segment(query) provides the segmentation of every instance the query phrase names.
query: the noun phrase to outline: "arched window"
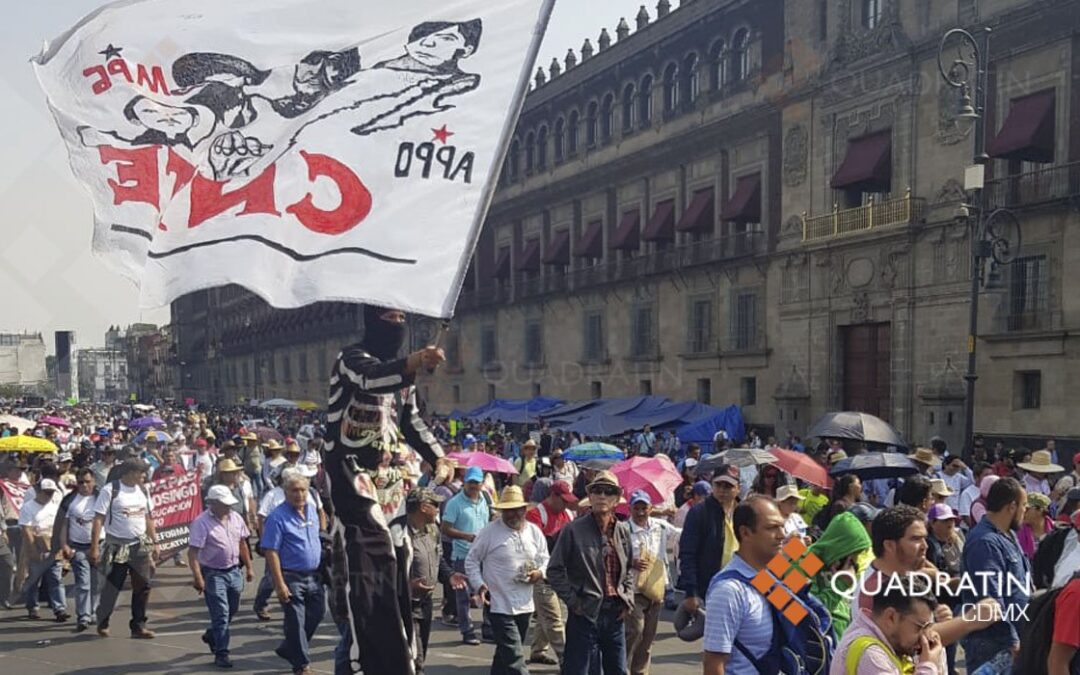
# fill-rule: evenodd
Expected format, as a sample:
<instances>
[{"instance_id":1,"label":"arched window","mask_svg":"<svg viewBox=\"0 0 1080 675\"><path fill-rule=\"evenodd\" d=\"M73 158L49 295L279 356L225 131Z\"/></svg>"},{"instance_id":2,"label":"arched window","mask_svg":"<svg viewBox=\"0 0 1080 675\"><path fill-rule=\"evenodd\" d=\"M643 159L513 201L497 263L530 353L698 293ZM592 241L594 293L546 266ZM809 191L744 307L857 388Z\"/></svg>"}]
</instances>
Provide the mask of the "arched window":
<instances>
[{"instance_id":1,"label":"arched window","mask_svg":"<svg viewBox=\"0 0 1080 675\"><path fill-rule=\"evenodd\" d=\"M711 86L713 90L721 90L728 81L728 62L727 45L722 39L715 43L710 51L710 58L712 66L711 71Z\"/></svg>"},{"instance_id":2,"label":"arched window","mask_svg":"<svg viewBox=\"0 0 1080 675\"><path fill-rule=\"evenodd\" d=\"M520 167L520 158L521 152L520 147L520 143L518 139L514 139L512 142L509 154L508 163L508 170L509 180L513 181L517 180Z\"/></svg>"},{"instance_id":3,"label":"arched window","mask_svg":"<svg viewBox=\"0 0 1080 675\"><path fill-rule=\"evenodd\" d=\"M734 81L741 81L747 78L749 71L749 31L743 28L736 33L733 41L731 70Z\"/></svg>"},{"instance_id":4,"label":"arched window","mask_svg":"<svg viewBox=\"0 0 1080 675\"><path fill-rule=\"evenodd\" d=\"M530 173L534 169L535 163L535 138L533 132L530 131L526 136L525 147L525 167L526 173Z\"/></svg>"},{"instance_id":5,"label":"arched window","mask_svg":"<svg viewBox=\"0 0 1080 675\"><path fill-rule=\"evenodd\" d=\"M679 93L678 68L676 64L672 63L667 66L664 75L664 112L669 113L674 112L677 108L679 104Z\"/></svg>"},{"instance_id":6,"label":"arched window","mask_svg":"<svg viewBox=\"0 0 1080 675\"><path fill-rule=\"evenodd\" d=\"M567 139L567 147L569 155L574 155L578 152L579 146L579 128L580 130L579 113L575 110L570 113L568 124Z\"/></svg>"},{"instance_id":7,"label":"arched window","mask_svg":"<svg viewBox=\"0 0 1080 675\"><path fill-rule=\"evenodd\" d=\"M586 143L587 147L593 147L597 143L598 133L598 105L595 100L589 104L587 111L586 128Z\"/></svg>"},{"instance_id":8,"label":"arched window","mask_svg":"<svg viewBox=\"0 0 1080 675\"><path fill-rule=\"evenodd\" d=\"M554 131L554 156L555 162L562 162L565 157L565 119L561 117L556 120Z\"/></svg>"},{"instance_id":9,"label":"arched window","mask_svg":"<svg viewBox=\"0 0 1080 675\"><path fill-rule=\"evenodd\" d=\"M611 140L613 135L614 123L614 96L611 92L604 97L601 109L601 141L606 143Z\"/></svg>"},{"instance_id":10,"label":"arched window","mask_svg":"<svg viewBox=\"0 0 1080 675\"><path fill-rule=\"evenodd\" d=\"M638 122L643 127L650 125L652 121L652 98L653 78L651 75L647 75L642 78L638 95Z\"/></svg>"},{"instance_id":11,"label":"arched window","mask_svg":"<svg viewBox=\"0 0 1080 675\"><path fill-rule=\"evenodd\" d=\"M547 152L548 130L547 126L543 124L538 131L537 138L536 164L538 169L543 170L547 168Z\"/></svg>"},{"instance_id":12,"label":"arched window","mask_svg":"<svg viewBox=\"0 0 1080 675\"><path fill-rule=\"evenodd\" d=\"M691 106L697 100L699 92L698 73L698 57L696 53L692 53L684 59L682 70L683 81L681 87L686 105Z\"/></svg>"},{"instance_id":13,"label":"arched window","mask_svg":"<svg viewBox=\"0 0 1080 675\"><path fill-rule=\"evenodd\" d=\"M624 133L632 131L634 126L635 90L634 85L631 83L625 86L622 95L622 100L621 105L622 111L622 129Z\"/></svg>"}]
</instances>

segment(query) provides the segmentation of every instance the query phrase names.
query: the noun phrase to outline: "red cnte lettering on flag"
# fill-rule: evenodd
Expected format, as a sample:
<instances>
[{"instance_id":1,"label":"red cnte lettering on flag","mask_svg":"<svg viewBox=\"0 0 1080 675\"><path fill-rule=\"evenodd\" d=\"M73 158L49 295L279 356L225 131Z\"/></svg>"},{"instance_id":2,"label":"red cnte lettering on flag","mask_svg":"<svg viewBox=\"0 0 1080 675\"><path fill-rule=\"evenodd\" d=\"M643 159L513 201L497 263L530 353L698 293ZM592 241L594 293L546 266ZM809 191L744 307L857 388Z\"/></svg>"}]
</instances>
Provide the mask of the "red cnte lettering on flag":
<instances>
[{"instance_id":1,"label":"red cnte lettering on flag","mask_svg":"<svg viewBox=\"0 0 1080 675\"><path fill-rule=\"evenodd\" d=\"M237 217L258 214L280 217L275 189L276 165L270 165L261 174L242 186L229 190L230 183L214 181L197 173L196 168L171 149L167 149L164 172L174 178L170 198L190 185L190 206L187 227L194 228L215 217L242 205ZM318 179L328 179L335 185L340 201L336 208L327 210L315 205L313 195L309 192L284 209L306 228L320 234L339 235L352 229L367 217L372 208L372 195L363 182L347 165L329 156L301 151L300 155L306 164L308 182L313 185ZM107 179L115 205L132 202L149 204L160 209L162 205L159 165L161 146L130 148L99 146L99 155L102 165L114 165L115 176Z\"/></svg>"}]
</instances>

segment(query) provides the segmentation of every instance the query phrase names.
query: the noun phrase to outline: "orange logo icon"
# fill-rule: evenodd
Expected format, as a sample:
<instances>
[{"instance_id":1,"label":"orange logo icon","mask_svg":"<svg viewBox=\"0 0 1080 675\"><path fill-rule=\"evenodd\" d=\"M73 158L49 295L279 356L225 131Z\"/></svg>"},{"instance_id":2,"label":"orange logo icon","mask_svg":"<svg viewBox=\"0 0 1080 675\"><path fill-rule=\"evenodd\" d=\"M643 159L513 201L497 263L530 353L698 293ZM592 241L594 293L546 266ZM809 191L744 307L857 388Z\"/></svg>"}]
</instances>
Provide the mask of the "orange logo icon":
<instances>
[{"instance_id":1,"label":"orange logo icon","mask_svg":"<svg viewBox=\"0 0 1080 675\"><path fill-rule=\"evenodd\" d=\"M793 596L799 592L809 583L809 579L819 572L824 566L821 560L812 553L808 553L807 547L798 539L793 538L783 547L782 552L773 558L766 567L755 576L751 583L756 589L794 625L798 625L807 615L807 611L800 602L795 602Z\"/></svg>"}]
</instances>

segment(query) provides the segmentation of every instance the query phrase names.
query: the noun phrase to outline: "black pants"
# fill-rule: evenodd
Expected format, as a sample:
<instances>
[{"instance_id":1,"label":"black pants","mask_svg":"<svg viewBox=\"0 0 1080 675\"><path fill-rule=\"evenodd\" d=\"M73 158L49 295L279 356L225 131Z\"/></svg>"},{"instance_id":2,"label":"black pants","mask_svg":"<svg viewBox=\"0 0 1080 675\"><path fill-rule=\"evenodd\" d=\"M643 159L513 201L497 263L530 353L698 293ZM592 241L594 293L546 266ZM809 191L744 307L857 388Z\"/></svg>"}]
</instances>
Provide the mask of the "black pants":
<instances>
[{"instance_id":1,"label":"black pants","mask_svg":"<svg viewBox=\"0 0 1080 675\"><path fill-rule=\"evenodd\" d=\"M491 625L496 647L490 671L491 675L528 675L529 671L526 664L525 647L526 636L532 614L528 613L512 615L491 612L490 617Z\"/></svg>"},{"instance_id":2,"label":"black pants","mask_svg":"<svg viewBox=\"0 0 1080 675\"><path fill-rule=\"evenodd\" d=\"M128 563L111 565L102 590L98 610L98 626L107 629L119 595L124 586L126 579L130 572L132 589L131 619L128 625L132 631L144 628L147 621L147 607L151 588L150 583L151 575L148 556L137 560L133 554Z\"/></svg>"},{"instance_id":3,"label":"black pants","mask_svg":"<svg viewBox=\"0 0 1080 675\"><path fill-rule=\"evenodd\" d=\"M367 501L366 508L354 506L347 512L337 511L348 519L337 535L343 538L348 578L348 602L352 623L354 644L352 658L358 657L363 672L372 674L389 673L407 675L413 672L415 665L412 643L413 622L408 619L411 608L404 551L395 551L389 530L371 512L377 505Z\"/></svg>"},{"instance_id":4,"label":"black pants","mask_svg":"<svg viewBox=\"0 0 1080 675\"><path fill-rule=\"evenodd\" d=\"M423 665L425 661L433 622L433 602L432 595L428 594L425 598L412 601L412 615L414 626L414 631L418 639L420 650L416 657L417 673L423 672Z\"/></svg>"}]
</instances>

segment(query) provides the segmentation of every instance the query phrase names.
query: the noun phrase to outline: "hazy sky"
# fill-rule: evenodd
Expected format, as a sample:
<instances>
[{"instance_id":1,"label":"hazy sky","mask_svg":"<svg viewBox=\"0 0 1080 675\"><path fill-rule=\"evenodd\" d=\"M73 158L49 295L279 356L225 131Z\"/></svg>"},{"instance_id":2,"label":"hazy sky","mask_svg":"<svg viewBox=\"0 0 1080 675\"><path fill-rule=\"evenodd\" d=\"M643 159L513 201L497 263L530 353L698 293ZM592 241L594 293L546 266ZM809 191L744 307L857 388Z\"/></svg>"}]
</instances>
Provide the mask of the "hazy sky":
<instances>
[{"instance_id":1,"label":"hazy sky","mask_svg":"<svg viewBox=\"0 0 1080 675\"><path fill-rule=\"evenodd\" d=\"M1 331L42 331L51 354L53 330L76 330L79 347L101 346L107 326L144 321L161 324L169 321L168 307L140 312L135 287L125 279L107 270L90 251L92 212L88 196L71 175L60 138L28 61L47 39L52 39L100 4L100 0L43 0L7 3L7 19L0 23L0 75L5 103L0 118L8 130L0 166L0 243L0 287L3 293ZM607 26L611 34L621 15L632 25L640 0L558 0L538 63L547 65L555 55L561 60L570 46L577 50L587 36L595 43L601 27ZM650 13L655 14L655 2L648 2Z\"/></svg>"}]
</instances>

